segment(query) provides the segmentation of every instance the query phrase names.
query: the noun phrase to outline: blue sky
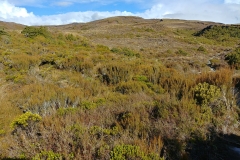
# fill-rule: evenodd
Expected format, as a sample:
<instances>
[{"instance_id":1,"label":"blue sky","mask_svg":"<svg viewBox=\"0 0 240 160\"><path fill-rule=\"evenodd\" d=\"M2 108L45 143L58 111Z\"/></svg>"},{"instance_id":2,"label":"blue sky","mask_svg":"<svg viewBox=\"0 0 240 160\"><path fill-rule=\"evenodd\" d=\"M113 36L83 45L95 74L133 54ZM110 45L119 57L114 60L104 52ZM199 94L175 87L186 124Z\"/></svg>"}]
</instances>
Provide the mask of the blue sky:
<instances>
[{"instance_id":1,"label":"blue sky","mask_svg":"<svg viewBox=\"0 0 240 160\"><path fill-rule=\"evenodd\" d=\"M3 21L14 22L29 25L55 25L66 24L76 22L86 22L114 16L139 16L147 19L152 18L168 18L181 19L194 20L211 21L232 24L240 23L240 0L0 0L0 20Z\"/></svg>"}]
</instances>

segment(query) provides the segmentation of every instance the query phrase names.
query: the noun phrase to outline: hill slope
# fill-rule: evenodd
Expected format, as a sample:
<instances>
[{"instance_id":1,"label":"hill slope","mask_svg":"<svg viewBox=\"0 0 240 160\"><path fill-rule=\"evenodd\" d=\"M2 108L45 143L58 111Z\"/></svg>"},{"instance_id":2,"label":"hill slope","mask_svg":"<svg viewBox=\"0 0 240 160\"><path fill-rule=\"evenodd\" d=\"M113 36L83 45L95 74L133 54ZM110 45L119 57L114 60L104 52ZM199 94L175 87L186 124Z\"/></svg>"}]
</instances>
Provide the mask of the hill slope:
<instances>
[{"instance_id":1,"label":"hill slope","mask_svg":"<svg viewBox=\"0 0 240 160\"><path fill-rule=\"evenodd\" d=\"M238 69L240 65L240 40L238 36L229 36L232 30L231 26L224 28L222 24L207 22L176 20L165 19L161 20L155 19L146 20L138 17L114 17L87 23L79 23L57 26L26 26L10 23L0 22L0 29L0 151L0 159L8 158L43 159L51 158L56 159L215 159L227 159L230 152L234 158L239 156L230 147L239 148L238 143L230 143L229 141L239 141L239 120L238 93L234 91L239 89L239 82ZM213 38L209 35L217 32L218 38ZM216 26L212 28L208 26Z\"/></svg>"},{"instance_id":2,"label":"hill slope","mask_svg":"<svg viewBox=\"0 0 240 160\"><path fill-rule=\"evenodd\" d=\"M19 24L15 23L7 22L0 21L0 29L13 30L21 30L26 26Z\"/></svg>"}]
</instances>

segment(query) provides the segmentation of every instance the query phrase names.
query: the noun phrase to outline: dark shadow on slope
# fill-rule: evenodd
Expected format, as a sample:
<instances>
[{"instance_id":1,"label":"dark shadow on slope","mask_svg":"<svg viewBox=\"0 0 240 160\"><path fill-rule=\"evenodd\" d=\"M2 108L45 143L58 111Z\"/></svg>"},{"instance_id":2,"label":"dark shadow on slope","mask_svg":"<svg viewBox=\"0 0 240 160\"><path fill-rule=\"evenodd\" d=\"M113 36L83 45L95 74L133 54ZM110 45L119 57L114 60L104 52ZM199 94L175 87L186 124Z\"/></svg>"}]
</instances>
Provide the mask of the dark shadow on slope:
<instances>
[{"instance_id":1,"label":"dark shadow on slope","mask_svg":"<svg viewBox=\"0 0 240 160\"><path fill-rule=\"evenodd\" d=\"M194 160L239 160L240 158L240 137L236 135L230 134L232 135L217 135L211 138L211 140L205 141L198 141L193 143L193 142L188 144L188 152L190 157Z\"/></svg>"}]
</instances>

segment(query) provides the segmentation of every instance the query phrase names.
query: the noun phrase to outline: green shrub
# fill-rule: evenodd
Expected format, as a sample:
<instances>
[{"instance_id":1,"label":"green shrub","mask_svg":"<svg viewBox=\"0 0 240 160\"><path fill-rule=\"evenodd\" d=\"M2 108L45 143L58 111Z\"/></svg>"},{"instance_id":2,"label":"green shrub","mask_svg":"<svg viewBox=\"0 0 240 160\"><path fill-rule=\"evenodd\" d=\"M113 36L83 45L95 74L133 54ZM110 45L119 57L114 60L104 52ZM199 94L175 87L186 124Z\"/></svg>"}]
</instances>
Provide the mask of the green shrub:
<instances>
[{"instance_id":1,"label":"green shrub","mask_svg":"<svg viewBox=\"0 0 240 160\"><path fill-rule=\"evenodd\" d=\"M196 50L200 52L206 53L207 50L202 46L201 46Z\"/></svg>"},{"instance_id":2,"label":"green shrub","mask_svg":"<svg viewBox=\"0 0 240 160\"><path fill-rule=\"evenodd\" d=\"M96 50L98 53L109 53L110 51L110 50L107 46L101 45L97 45Z\"/></svg>"},{"instance_id":3,"label":"green shrub","mask_svg":"<svg viewBox=\"0 0 240 160\"><path fill-rule=\"evenodd\" d=\"M93 102L85 101L84 102L80 102L82 103L80 104L81 108L89 110L89 109L93 109L97 107L97 104Z\"/></svg>"},{"instance_id":4,"label":"green shrub","mask_svg":"<svg viewBox=\"0 0 240 160\"><path fill-rule=\"evenodd\" d=\"M176 53L176 54L184 56L188 55L189 54L185 51L181 49L179 49Z\"/></svg>"},{"instance_id":5,"label":"green shrub","mask_svg":"<svg viewBox=\"0 0 240 160\"><path fill-rule=\"evenodd\" d=\"M146 28L145 31L148 32L155 32L155 30L151 28Z\"/></svg>"},{"instance_id":6,"label":"green shrub","mask_svg":"<svg viewBox=\"0 0 240 160\"><path fill-rule=\"evenodd\" d=\"M139 146L132 145L128 145L122 144L124 145L119 145L115 146L111 152L110 153L111 160L120 160L135 159L152 160L164 160L164 158L160 158L157 154L152 153L148 154L142 151L141 150Z\"/></svg>"},{"instance_id":7,"label":"green shrub","mask_svg":"<svg viewBox=\"0 0 240 160\"><path fill-rule=\"evenodd\" d=\"M43 160L41 159L50 160L62 160L63 158L61 154L55 153L52 151L40 151L42 152L38 154L32 159L35 160Z\"/></svg>"},{"instance_id":8,"label":"green shrub","mask_svg":"<svg viewBox=\"0 0 240 160\"><path fill-rule=\"evenodd\" d=\"M96 106L103 105L106 103L106 99L102 98L99 98L94 102L98 105Z\"/></svg>"},{"instance_id":9,"label":"green shrub","mask_svg":"<svg viewBox=\"0 0 240 160\"><path fill-rule=\"evenodd\" d=\"M137 75L133 77L134 82L135 81L139 81L146 82L148 81L148 78L146 76L142 75Z\"/></svg>"},{"instance_id":10,"label":"green shrub","mask_svg":"<svg viewBox=\"0 0 240 160\"><path fill-rule=\"evenodd\" d=\"M211 26L213 25L209 26L198 32L193 35L198 36L203 36L209 39L221 40L225 38L232 37L240 38L240 33L239 31L240 27L236 25L237 26L231 25L233 26Z\"/></svg>"},{"instance_id":11,"label":"green shrub","mask_svg":"<svg viewBox=\"0 0 240 160\"><path fill-rule=\"evenodd\" d=\"M3 35L7 35L7 32L3 31L5 30L0 30L0 36Z\"/></svg>"},{"instance_id":12,"label":"green shrub","mask_svg":"<svg viewBox=\"0 0 240 160\"><path fill-rule=\"evenodd\" d=\"M57 114L63 116L69 114L75 113L77 110L77 108L70 108L72 107L68 108L61 108L63 107L59 108L57 111Z\"/></svg>"},{"instance_id":13,"label":"green shrub","mask_svg":"<svg viewBox=\"0 0 240 160\"><path fill-rule=\"evenodd\" d=\"M72 34L68 34L65 36L66 40L70 41L74 41L78 39Z\"/></svg>"},{"instance_id":14,"label":"green shrub","mask_svg":"<svg viewBox=\"0 0 240 160\"><path fill-rule=\"evenodd\" d=\"M50 33L48 32L46 27L36 27L28 26L24 28L21 33L25 35L26 37L33 38L38 36L42 36L46 38L49 37Z\"/></svg>"},{"instance_id":15,"label":"green shrub","mask_svg":"<svg viewBox=\"0 0 240 160\"><path fill-rule=\"evenodd\" d=\"M28 111L29 112L27 112L20 116L11 123L11 128L14 128L19 126L22 127L26 127L30 124L29 123L33 122L37 122L42 120L42 117L40 115L36 114L34 114Z\"/></svg>"},{"instance_id":16,"label":"green shrub","mask_svg":"<svg viewBox=\"0 0 240 160\"><path fill-rule=\"evenodd\" d=\"M218 86L207 84L209 83L203 82L205 83L199 83L194 89L194 96L196 100L199 105L206 105L215 100L220 96L221 92L220 93L220 88L216 87Z\"/></svg>"},{"instance_id":17,"label":"green shrub","mask_svg":"<svg viewBox=\"0 0 240 160\"><path fill-rule=\"evenodd\" d=\"M143 82L127 81L129 82L121 82L117 85L116 90L117 91L123 94L138 93L138 92L149 91L149 90L146 84Z\"/></svg>"},{"instance_id":18,"label":"green shrub","mask_svg":"<svg viewBox=\"0 0 240 160\"><path fill-rule=\"evenodd\" d=\"M101 146L100 146L97 151L96 156L100 159L106 159L104 157L109 154L110 148L110 146L106 144L105 144Z\"/></svg>"},{"instance_id":19,"label":"green shrub","mask_svg":"<svg viewBox=\"0 0 240 160\"><path fill-rule=\"evenodd\" d=\"M112 47L111 52L116 53L120 53L121 51L121 49L117 48L113 48Z\"/></svg>"},{"instance_id":20,"label":"green shrub","mask_svg":"<svg viewBox=\"0 0 240 160\"><path fill-rule=\"evenodd\" d=\"M111 135L115 135L119 133L119 128L116 126L113 127L109 129L100 127L98 126L95 126L91 127L89 131L90 131L90 134L95 135L95 134L102 135L100 134Z\"/></svg>"},{"instance_id":21,"label":"green shrub","mask_svg":"<svg viewBox=\"0 0 240 160\"><path fill-rule=\"evenodd\" d=\"M6 78L7 81L13 81L14 83L25 84L26 84L26 80L25 75L20 74L14 75L16 74L12 75L7 75Z\"/></svg>"},{"instance_id":22,"label":"green shrub","mask_svg":"<svg viewBox=\"0 0 240 160\"><path fill-rule=\"evenodd\" d=\"M79 137L88 131L88 129L80 124L74 124L72 125L67 127L67 131L71 132L74 136L75 137Z\"/></svg>"},{"instance_id":23,"label":"green shrub","mask_svg":"<svg viewBox=\"0 0 240 160\"><path fill-rule=\"evenodd\" d=\"M212 68L216 69L217 67L221 66L221 62L222 63L220 59L212 58L214 59L209 60L211 64L210 63L211 67Z\"/></svg>"},{"instance_id":24,"label":"green shrub","mask_svg":"<svg viewBox=\"0 0 240 160\"><path fill-rule=\"evenodd\" d=\"M230 65L236 68L236 69L240 69L240 47L237 48L232 52L228 54L227 55L225 59L228 63Z\"/></svg>"},{"instance_id":25,"label":"green shrub","mask_svg":"<svg viewBox=\"0 0 240 160\"><path fill-rule=\"evenodd\" d=\"M147 82L146 84L148 88L152 90L154 92L160 94L164 93L165 91L160 85L154 84L150 82Z\"/></svg>"},{"instance_id":26,"label":"green shrub","mask_svg":"<svg viewBox=\"0 0 240 160\"><path fill-rule=\"evenodd\" d=\"M139 57L139 54L134 52L134 51L128 48L124 48L123 47L122 52L125 56L132 57L134 56Z\"/></svg>"},{"instance_id":27,"label":"green shrub","mask_svg":"<svg viewBox=\"0 0 240 160\"><path fill-rule=\"evenodd\" d=\"M120 160L136 158L140 158L144 156L144 153L140 151L140 147L131 145L119 145L115 147L114 146L113 151L110 152L111 160Z\"/></svg>"},{"instance_id":28,"label":"green shrub","mask_svg":"<svg viewBox=\"0 0 240 160\"><path fill-rule=\"evenodd\" d=\"M134 57L132 56L140 57L139 53L137 53L134 51L130 49L125 47L126 48L112 48L111 50L113 53L122 54L129 57Z\"/></svg>"},{"instance_id":29,"label":"green shrub","mask_svg":"<svg viewBox=\"0 0 240 160\"><path fill-rule=\"evenodd\" d=\"M99 68L98 71L101 76L99 76L100 80L104 83L108 85L113 84L113 85L117 84L121 82L125 82L130 80L131 79L132 79L131 75L132 73L132 69L130 63L129 65L120 63L114 63L116 64L111 63L109 64L108 64L104 67Z\"/></svg>"},{"instance_id":30,"label":"green shrub","mask_svg":"<svg viewBox=\"0 0 240 160\"><path fill-rule=\"evenodd\" d=\"M132 114L131 112L124 112L119 114L117 120L118 118L118 122L123 128L124 129L130 128L133 129L135 125L134 121L135 123L135 118L137 118L137 116Z\"/></svg>"},{"instance_id":31,"label":"green shrub","mask_svg":"<svg viewBox=\"0 0 240 160\"><path fill-rule=\"evenodd\" d=\"M0 129L0 136L6 133L3 129Z\"/></svg>"}]
</instances>

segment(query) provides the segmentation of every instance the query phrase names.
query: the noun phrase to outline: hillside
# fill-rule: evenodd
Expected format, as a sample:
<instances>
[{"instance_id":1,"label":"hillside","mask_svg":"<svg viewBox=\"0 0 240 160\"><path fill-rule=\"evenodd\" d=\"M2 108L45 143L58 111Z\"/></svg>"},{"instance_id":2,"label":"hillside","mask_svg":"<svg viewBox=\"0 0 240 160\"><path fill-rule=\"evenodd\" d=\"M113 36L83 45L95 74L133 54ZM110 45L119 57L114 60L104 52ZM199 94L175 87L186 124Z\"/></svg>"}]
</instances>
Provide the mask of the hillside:
<instances>
[{"instance_id":1,"label":"hillside","mask_svg":"<svg viewBox=\"0 0 240 160\"><path fill-rule=\"evenodd\" d=\"M4 29L9 30L21 30L26 26L19 24L15 23L7 22L0 21L0 30Z\"/></svg>"},{"instance_id":2,"label":"hillside","mask_svg":"<svg viewBox=\"0 0 240 160\"><path fill-rule=\"evenodd\" d=\"M143 53L143 56L147 56L150 54L155 57L162 58L163 62L166 58L169 63L171 59L174 61L180 59L182 63L191 63L189 58L190 56L192 61L196 61L200 63L207 63L209 59L214 58L221 60L228 52L233 47L228 44L224 44L224 46L218 45L212 45L212 43L219 43L217 42L213 42L206 39L200 39L200 37L197 41L195 37L191 35L209 26L214 25L222 25L222 24L210 22L190 21L163 19L165 20L153 19L147 20L137 17L114 17L83 24L77 24L77 23L64 26L60 26L50 27L48 28L59 31L63 31L66 33L78 34L89 39L92 43L104 45L110 48L119 47L125 47L130 48L136 51ZM208 55L200 54L197 50L200 45L204 47L208 53ZM175 56L179 50L184 50L188 55L187 57ZM225 63L222 61L223 65Z\"/></svg>"},{"instance_id":3,"label":"hillside","mask_svg":"<svg viewBox=\"0 0 240 160\"><path fill-rule=\"evenodd\" d=\"M56 26L25 26L13 23L0 22L0 159L136 159L238 159L239 155L233 150L239 148L239 91L240 41L240 25L226 25L210 22L178 20L172 19L143 19L139 17L113 17L86 23L78 23Z\"/></svg>"}]
</instances>

